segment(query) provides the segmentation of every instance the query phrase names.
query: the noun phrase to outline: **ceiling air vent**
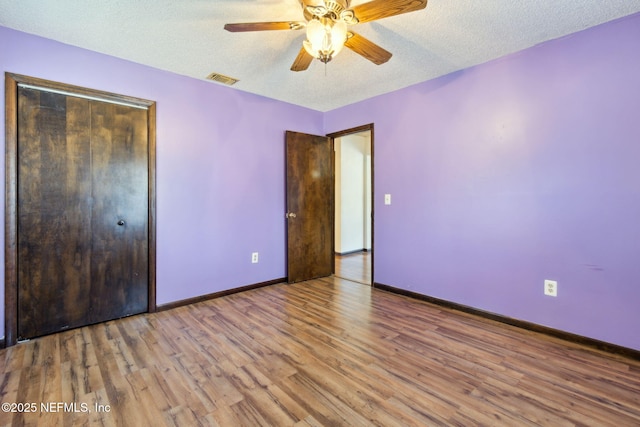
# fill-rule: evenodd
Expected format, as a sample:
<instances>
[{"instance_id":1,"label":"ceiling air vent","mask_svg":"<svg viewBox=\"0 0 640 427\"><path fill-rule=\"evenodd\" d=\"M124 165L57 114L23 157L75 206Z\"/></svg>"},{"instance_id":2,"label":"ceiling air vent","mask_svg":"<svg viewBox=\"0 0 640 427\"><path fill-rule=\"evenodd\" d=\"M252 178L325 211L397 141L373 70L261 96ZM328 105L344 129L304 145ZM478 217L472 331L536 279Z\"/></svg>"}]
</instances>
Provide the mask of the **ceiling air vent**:
<instances>
[{"instance_id":1,"label":"ceiling air vent","mask_svg":"<svg viewBox=\"0 0 640 427\"><path fill-rule=\"evenodd\" d=\"M217 73L213 73L209 74L206 78L206 79L210 80L231 86L238 82L239 80L234 78Z\"/></svg>"}]
</instances>

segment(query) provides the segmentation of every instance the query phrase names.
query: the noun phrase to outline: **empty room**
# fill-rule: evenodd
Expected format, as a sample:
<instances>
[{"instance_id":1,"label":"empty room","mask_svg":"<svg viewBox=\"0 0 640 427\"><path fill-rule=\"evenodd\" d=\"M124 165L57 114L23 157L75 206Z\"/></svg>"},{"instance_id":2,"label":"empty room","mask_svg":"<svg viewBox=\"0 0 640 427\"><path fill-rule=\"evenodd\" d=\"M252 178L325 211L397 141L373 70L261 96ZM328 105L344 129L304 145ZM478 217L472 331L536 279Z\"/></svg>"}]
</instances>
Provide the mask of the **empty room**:
<instances>
[{"instance_id":1,"label":"empty room","mask_svg":"<svg viewBox=\"0 0 640 427\"><path fill-rule=\"evenodd\" d=\"M130 1L0 0L0 60L5 189L0 336L0 426L629 426L640 423L640 0L579 1L309 0Z\"/></svg>"}]
</instances>

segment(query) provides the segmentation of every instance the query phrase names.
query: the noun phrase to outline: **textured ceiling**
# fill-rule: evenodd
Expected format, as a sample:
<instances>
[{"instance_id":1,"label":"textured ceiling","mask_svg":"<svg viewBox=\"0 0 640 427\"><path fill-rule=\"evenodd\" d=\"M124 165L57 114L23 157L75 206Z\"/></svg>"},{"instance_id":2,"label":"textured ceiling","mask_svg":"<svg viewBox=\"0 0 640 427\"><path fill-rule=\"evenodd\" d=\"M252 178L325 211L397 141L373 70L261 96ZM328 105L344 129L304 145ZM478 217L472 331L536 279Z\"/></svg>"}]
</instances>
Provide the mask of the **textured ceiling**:
<instances>
[{"instance_id":1,"label":"textured ceiling","mask_svg":"<svg viewBox=\"0 0 640 427\"><path fill-rule=\"evenodd\" d=\"M95 0L0 0L0 25L195 78L203 79L213 71L240 79L234 88L322 111L326 111L440 76L608 21L640 11L640 0L430 0L424 10L353 26L353 30L393 53L393 57L385 64L377 66L347 49L326 65L314 60L307 71L293 72L289 70L304 40L304 31L274 31L231 34L223 29L224 23L245 22L303 20L299 0ZM352 0L352 7L367 0Z\"/></svg>"}]
</instances>

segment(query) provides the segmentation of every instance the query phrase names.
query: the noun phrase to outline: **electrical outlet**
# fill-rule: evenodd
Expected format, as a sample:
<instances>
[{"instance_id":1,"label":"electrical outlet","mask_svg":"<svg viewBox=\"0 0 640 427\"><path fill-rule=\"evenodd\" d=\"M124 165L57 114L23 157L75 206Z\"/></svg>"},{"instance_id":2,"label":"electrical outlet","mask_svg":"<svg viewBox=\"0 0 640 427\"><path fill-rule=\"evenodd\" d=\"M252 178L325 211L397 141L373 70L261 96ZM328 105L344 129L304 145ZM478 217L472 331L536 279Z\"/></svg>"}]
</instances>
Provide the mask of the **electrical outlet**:
<instances>
[{"instance_id":1,"label":"electrical outlet","mask_svg":"<svg viewBox=\"0 0 640 427\"><path fill-rule=\"evenodd\" d=\"M545 280L544 283L544 294L548 296L551 296L556 297L557 295L558 285L557 281L551 280Z\"/></svg>"},{"instance_id":2,"label":"electrical outlet","mask_svg":"<svg viewBox=\"0 0 640 427\"><path fill-rule=\"evenodd\" d=\"M391 194L385 194L384 197L384 204L387 205L391 205Z\"/></svg>"},{"instance_id":3,"label":"electrical outlet","mask_svg":"<svg viewBox=\"0 0 640 427\"><path fill-rule=\"evenodd\" d=\"M254 252L252 253L251 262L254 263L258 263L259 258L259 254L258 252Z\"/></svg>"}]
</instances>

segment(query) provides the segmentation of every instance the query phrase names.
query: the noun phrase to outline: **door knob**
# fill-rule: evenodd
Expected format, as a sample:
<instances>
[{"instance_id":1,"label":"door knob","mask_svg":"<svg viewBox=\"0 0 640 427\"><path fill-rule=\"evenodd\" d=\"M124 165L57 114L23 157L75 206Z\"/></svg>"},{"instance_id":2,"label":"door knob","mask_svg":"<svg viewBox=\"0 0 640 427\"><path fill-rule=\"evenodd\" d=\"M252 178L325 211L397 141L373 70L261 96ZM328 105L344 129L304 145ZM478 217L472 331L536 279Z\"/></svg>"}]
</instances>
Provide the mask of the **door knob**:
<instances>
[{"instance_id":1,"label":"door knob","mask_svg":"<svg viewBox=\"0 0 640 427\"><path fill-rule=\"evenodd\" d=\"M294 213L286 213L285 216L285 218L296 218L296 214Z\"/></svg>"},{"instance_id":2,"label":"door knob","mask_svg":"<svg viewBox=\"0 0 640 427\"><path fill-rule=\"evenodd\" d=\"M125 225L125 221L123 220L119 220L117 223L117 225L121 226Z\"/></svg>"}]
</instances>

